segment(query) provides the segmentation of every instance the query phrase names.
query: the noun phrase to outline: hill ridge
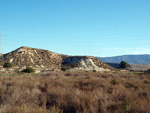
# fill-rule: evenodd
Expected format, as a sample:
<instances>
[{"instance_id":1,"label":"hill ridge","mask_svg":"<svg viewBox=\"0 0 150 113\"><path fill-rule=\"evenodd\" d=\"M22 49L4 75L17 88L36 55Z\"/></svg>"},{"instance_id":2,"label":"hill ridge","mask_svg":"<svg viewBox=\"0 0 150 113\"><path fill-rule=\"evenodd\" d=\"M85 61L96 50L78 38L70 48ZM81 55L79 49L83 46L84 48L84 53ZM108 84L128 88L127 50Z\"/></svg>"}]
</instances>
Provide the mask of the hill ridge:
<instances>
[{"instance_id":1,"label":"hill ridge","mask_svg":"<svg viewBox=\"0 0 150 113\"><path fill-rule=\"evenodd\" d=\"M86 70L92 70L103 71L114 70L116 69L106 64L97 58L92 56L71 56L55 53L48 50L33 48L28 47L24 46L21 47L9 53L3 55L3 57L5 58L1 59L0 65L2 65L6 62L10 62L11 63L15 66L20 68L28 66L39 68L46 68L57 69L61 69L62 66L66 66L66 67L71 69ZM70 61L69 63L65 63L68 61ZM76 61L76 62L73 61L77 60Z\"/></svg>"},{"instance_id":2,"label":"hill ridge","mask_svg":"<svg viewBox=\"0 0 150 113\"><path fill-rule=\"evenodd\" d=\"M129 64L150 64L150 54L141 54L137 55L124 55L120 56L106 57L96 57L98 58L104 62L115 63L120 63L121 61L125 61Z\"/></svg>"}]
</instances>

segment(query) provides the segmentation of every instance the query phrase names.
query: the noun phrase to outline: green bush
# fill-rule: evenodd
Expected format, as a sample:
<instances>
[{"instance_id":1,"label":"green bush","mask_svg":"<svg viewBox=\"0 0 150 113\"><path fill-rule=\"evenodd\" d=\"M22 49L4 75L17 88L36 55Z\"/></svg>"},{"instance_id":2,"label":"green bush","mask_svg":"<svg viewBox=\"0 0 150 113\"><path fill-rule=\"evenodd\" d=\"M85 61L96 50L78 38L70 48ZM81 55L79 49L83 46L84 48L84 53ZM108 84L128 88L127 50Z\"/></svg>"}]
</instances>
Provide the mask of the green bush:
<instances>
[{"instance_id":1,"label":"green bush","mask_svg":"<svg viewBox=\"0 0 150 113\"><path fill-rule=\"evenodd\" d=\"M5 68L11 68L13 66L10 62L6 62L3 66Z\"/></svg>"},{"instance_id":2,"label":"green bush","mask_svg":"<svg viewBox=\"0 0 150 113\"><path fill-rule=\"evenodd\" d=\"M33 68L30 67L26 67L26 69L22 70L22 72L27 73L34 73L35 72Z\"/></svg>"},{"instance_id":3,"label":"green bush","mask_svg":"<svg viewBox=\"0 0 150 113\"><path fill-rule=\"evenodd\" d=\"M93 72L96 72L96 70L93 70Z\"/></svg>"},{"instance_id":4,"label":"green bush","mask_svg":"<svg viewBox=\"0 0 150 113\"><path fill-rule=\"evenodd\" d=\"M127 62L123 61L120 62L120 67L122 68L126 68L127 66Z\"/></svg>"},{"instance_id":5,"label":"green bush","mask_svg":"<svg viewBox=\"0 0 150 113\"><path fill-rule=\"evenodd\" d=\"M67 69L66 65L65 67L64 65L61 69L62 71L66 71Z\"/></svg>"}]
</instances>

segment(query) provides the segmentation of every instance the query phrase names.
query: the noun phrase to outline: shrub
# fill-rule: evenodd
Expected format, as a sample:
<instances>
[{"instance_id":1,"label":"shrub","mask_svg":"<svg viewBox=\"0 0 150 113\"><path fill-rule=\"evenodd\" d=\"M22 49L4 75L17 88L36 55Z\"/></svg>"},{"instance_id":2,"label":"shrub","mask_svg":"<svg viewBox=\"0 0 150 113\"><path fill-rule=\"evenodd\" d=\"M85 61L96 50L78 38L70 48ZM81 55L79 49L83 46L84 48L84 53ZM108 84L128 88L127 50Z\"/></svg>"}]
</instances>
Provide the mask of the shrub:
<instances>
[{"instance_id":1,"label":"shrub","mask_svg":"<svg viewBox=\"0 0 150 113\"><path fill-rule=\"evenodd\" d=\"M125 97L123 101L122 100L122 105L121 105L123 109L124 113L133 113L133 112L129 112L129 109L131 111L131 106L133 103L134 102L133 97Z\"/></svg>"},{"instance_id":2,"label":"shrub","mask_svg":"<svg viewBox=\"0 0 150 113\"><path fill-rule=\"evenodd\" d=\"M118 85L120 83L118 79L115 79L111 80L112 85Z\"/></svg>"},{"instance_id":3,"label":"shrub","mask_svg":"<svg viewBox=\"0 0 150 113\"><path fill-rule=\"evenodd\" d=\"M96 70L93 70L93 72L96 72Z\"/></svg>"},{"instance_id":4,"label":"shrub","mask_svg":"<svg viewBox=\"0 0 150 113\"><path fill-rule=\"evenodd\" d=\"M144 80L145 85L146 84L150 84L150 80Z\"/></svg>"},{"instance_id":5,"label":"shrub","mask_svg":"<svg viewBox=\"0 0 150 113\"><path fill-rule=\"evenodd\" d=\"M132 81L133 82L128 82L130 81L126 82L125 87L128 88L134 88L135 90L139 88L138 87L137 84Z\"/></svg>"},{"instance_id":6,"label":"shrub","mask_svg":"<svg viewBox=\"0 0 150 113\"><path fill-rule=\"evenodd\" d=\"M27 73L34 73L35 72L33 68L31 67L26 67L26 69L22 70L22 72Z\"/></svg>"},{"instance_id":7,"label":"shrub","mask_svg":"<svg viewBox=\"0 0 150 113\"><path fill-rule=\"evenodd\" d=\"M127 66L127 62L123 61L120 62L120 67L122 68L126 68Z\"/></svg>"},{"instance_id":8,"label":"shrub","mask_svg":"<svg viewBox=\"0 0 150 113\"><path fill-rule=\"evenodd\" d=\"M67 69L66 65L65 67L64 65L61 69L62 71L66 71Z\"/></svg>"},{"instance_id":9,"label":"shrub","mask_svg":"<svg viewBox=\"0 0 150 113\"><path fill-rule=\"evenodd\" d=\"M13 66L10 62L6 62L3 66L5 68L11 68Z\"/></svg>"},{"instance_id":10,"label":"shrub","mask_svg":"<svg viewBox=\"0 0 150 113\"><path fill-rule=\"evenodd\" d=\"M150 69L147 70L143 72L146 74L150 74Z\"/></svg>"},{"instance_id":11,"label":"shrub","mask_svg":"<svg viewBox=\"0 0 150 113\"><path fill-rule=\"evenodd\" d=\"M51 108L47 109L43 107L44 108L40 107L34 108L30 107L26 107L22 105L23 106L14 106L11 108L6 110L7 112L8 113L62 113L62 112L58 107L52 106Z\"/></svg>"}]
</instances>

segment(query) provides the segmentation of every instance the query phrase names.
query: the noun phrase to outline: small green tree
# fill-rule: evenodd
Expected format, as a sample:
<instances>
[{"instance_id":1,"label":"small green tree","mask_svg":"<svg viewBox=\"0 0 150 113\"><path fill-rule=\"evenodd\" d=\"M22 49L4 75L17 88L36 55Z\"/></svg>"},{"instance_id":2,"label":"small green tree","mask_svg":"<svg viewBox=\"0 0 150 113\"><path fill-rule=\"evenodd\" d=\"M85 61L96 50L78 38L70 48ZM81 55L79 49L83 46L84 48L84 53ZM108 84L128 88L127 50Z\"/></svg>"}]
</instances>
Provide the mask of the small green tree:
<instances>
[{"instance_id":1,"label":"small green tree","mask_svg":"<svg viewBox=\"0 0 150 113\"><path fill-rule=\"evenodd\" d=\"M13 66L10 62L6 62L3 66L5 68L11 68Z\"/></svg>"},{"instance_id":2,"label":"small green tree","mask_svg":"<svg viewBox=\"0 0 150 113\"><path fill-rule=\"evenodd\" d=\"M96 70L93 70L93 72L96 72Z\"/></svg>"},{"instance_id":3,"label":"small green tree","mask_svg":"<svg viewBox=\"0 0 150 113\"><path fill-rule=\"evenodd\" d=\"M61 70L64 71L68 70L67 69L67 67L66 66L62 66Z\"/></svg>"},{"instance_id":4,"label":"small green tree","mask_svg":"<svg viewBox=\"0 0 150 113\"><path fill-rule=\"evenodd\" d=\"M120 67L122 68L126 68L127 66L127 62L123 61L120 62Z\"/></svg>"},{"instance_id":5,"label":"small green tree","mask_svg":"<svg viewBox=\"0 0 150 113\"><path fill-rule=\"evenodd\" d=\"M22 72L27 73L34 73L35 72L33 68L31 67L26 67L26 69L22 70Z\"/></svg>"}]
</instances>

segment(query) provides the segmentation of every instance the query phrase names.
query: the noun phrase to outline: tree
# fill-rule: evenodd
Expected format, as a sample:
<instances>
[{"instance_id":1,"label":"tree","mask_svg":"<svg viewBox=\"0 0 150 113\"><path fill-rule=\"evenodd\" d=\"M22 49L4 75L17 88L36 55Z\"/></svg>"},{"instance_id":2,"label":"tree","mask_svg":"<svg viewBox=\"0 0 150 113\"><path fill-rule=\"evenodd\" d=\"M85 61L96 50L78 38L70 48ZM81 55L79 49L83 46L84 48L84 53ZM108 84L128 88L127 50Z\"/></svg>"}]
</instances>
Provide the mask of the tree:
<instances>
[{"instance_id":1,"label":"tree","mask_svg":"<svg viewBox=\"0 0 150 113\"><path fill-rule=\"evenodd\" d=\"M67 69L66 65L65 67L64 65L61 69L62 71L66 71Z\"/></svg>"},{"instance_id":2,"label":"tree","mask_svg":"<svg viewBox=\"0 0 150 113\"><path fill-rule=\"evenodd\" d=\"M10 62L6 62L3 66L5 68L11 68L13 66Z\"/></svg>"},{"instance_id":3,"label":"tree","mask_svg":"<svg viewBox=\"0 0 150 113\"><path fill-rule=\"evenodd\" d=\"M34 73L35 72L33 68L31 67L26 67L26 69L22 70L22 72L27 73Z\"/></svg>"},{"instance_id":4,"label":"tree","mask_svg":"<svg viewBox=\"0 0 150 113\"><path fill-rule=\"evenodd\" d=\"M122 68L126 68L127 66L127 62L123 61L120 62L120 67Z\"/></svg>"}]
</instances>

